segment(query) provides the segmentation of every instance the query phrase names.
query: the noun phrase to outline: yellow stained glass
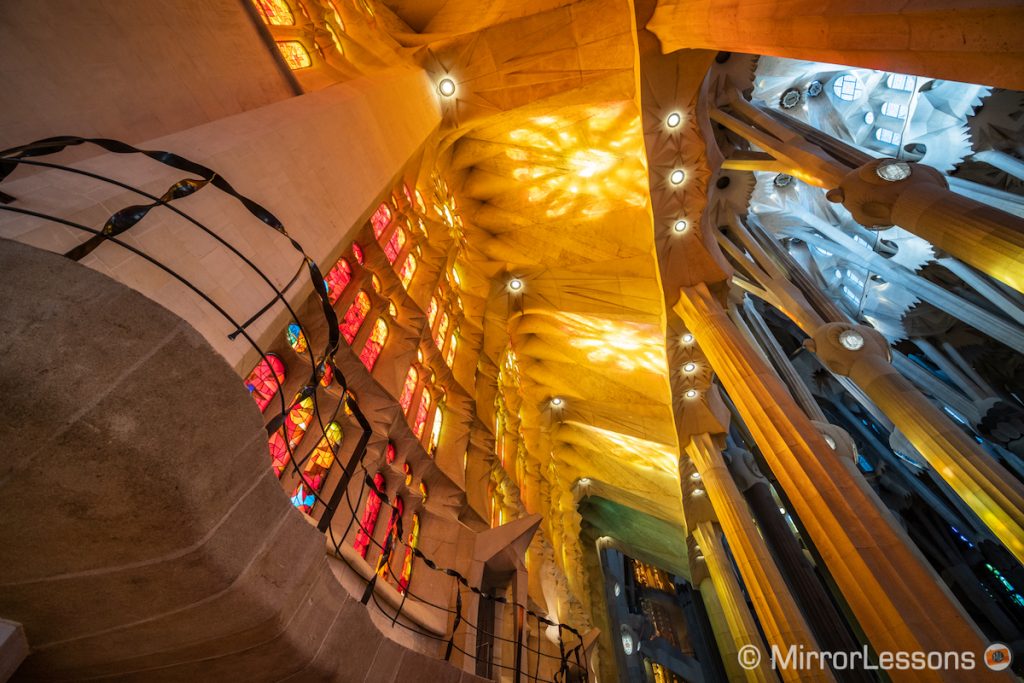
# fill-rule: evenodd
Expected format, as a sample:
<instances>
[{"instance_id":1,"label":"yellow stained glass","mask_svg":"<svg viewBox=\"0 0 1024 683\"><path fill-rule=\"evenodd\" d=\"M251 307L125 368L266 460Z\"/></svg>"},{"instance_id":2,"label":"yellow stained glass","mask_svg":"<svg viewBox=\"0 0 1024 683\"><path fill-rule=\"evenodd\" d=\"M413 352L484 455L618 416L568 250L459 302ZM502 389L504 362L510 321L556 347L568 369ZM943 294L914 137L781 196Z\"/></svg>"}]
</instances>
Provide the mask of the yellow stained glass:
<instances>
[{"instance_id":1,"label":"yellow stained glass","mask_svg":"<svg viewBox=\"0 0 1024 683\"><path fill-rule=\"evenodd\" d=\"M278 41L277 45L281 53L291 69L295 70L310 67L312 63L311 58L308 52L301 42L295 41Z\"/></svg>"},{"instance_id":2,"label":"yellow stained glass","mask_svg":"<svg viewBox=\"0 0 1024 683\"><path fill-rule=\"evenodd\" d=\"M285 26L295 25L294 17L288 4L283 0L254 0L254 3L265 23L270 25Z\"/></svg>"}]
</instances>

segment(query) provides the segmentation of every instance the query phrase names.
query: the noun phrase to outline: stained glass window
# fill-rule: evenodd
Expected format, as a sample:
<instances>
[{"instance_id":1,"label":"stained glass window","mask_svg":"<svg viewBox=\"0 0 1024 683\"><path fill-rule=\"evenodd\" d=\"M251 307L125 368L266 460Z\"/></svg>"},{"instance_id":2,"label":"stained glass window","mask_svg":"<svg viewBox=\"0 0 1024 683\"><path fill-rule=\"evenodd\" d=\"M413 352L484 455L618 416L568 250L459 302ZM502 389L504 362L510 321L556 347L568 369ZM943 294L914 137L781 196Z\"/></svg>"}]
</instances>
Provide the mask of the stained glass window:
<instances>
[{"instance_id":1,"label":"stained glass window","mask_svg":"<svg viewBox=\"0 0 1024 683\"><path fill-rule=\"evenodd\" d=\"M371 488L368 492L362 517L360 521L360 527L354 540L353 545L361 557L365 558L375 529L381 505L381 500ZM374 484L382 493L386 493L385 480L382 473L377 473L373 480Z\"/></svg>"},{"instance_id":2,"label":"stained glass window","mask_svg":"<svg viewBox=\"0 0 1024 683\"><path fill-rule=\"evenodd\" d=\"M391 221L392 213L390 206L384 201L377 209L371 217L371 222L375 237L379 239L386 228Z\"/></svg>"},{"instance_id":3,"label":"stained glass window","mask_svg":"<svg viewBox=\"0 0 1024 683\"><path fill-rule=\"evenodd\" d=\"M403 413L407 414L409 410L418 382L418 373L415 367L410 367L406 377L402 392L399 399L399 403L402 408Z\"/></svg>"},{"instance_id":4,"label":"stained glass window","mask_svg":"<svg viewBox=\"0 0 1024 683\"><path fill-rule=\"evenodd\" d=\"M373 331L367 340L360 355L360 359L368 370L372 371L377 361L388 336L388 328L384 318L378 318L374 325Z\"/></svg>"},{"instance_id":5,"label":"stained glass window","mask_svg":"<svg viewBox=\"0 0 1024 683\"><path fill-rule=\"evenodd\" d=\"M245 386L256 402L261 412L265 411L285 378L285 365L279 357L273 354L266 354L265 360L261 360L245 380Z\"/></svg>"},{"instance_id":6,"label":"stained glass window","mask_svg":"<svg viewBox=\"0 0 1024 683\"><path fill-rule=\"evenodd\" d=\"M423 433L431 402L431 398L428 391L424 388L416 415L413 427L413 431L417 438L421 437Z\"/></svg>"},{"instance_id":7,"label":"stained glass window","mask_svg":"<svg viewBox=\"0 0 1024 683\"><path fill-rule=\"evenodd\" d=\"M407 256L400 270L399 276L402 283L403 287L408 288L415 273L417 266L417 262L415 256L411 253L407 255Z\"/></svg>"},{"instance_id":8,"label":"stained glass window","mask_svg":"<svg viewBox=\"0 0 1024 683\"><path fill-rule=\"evenodd\" d=\"M320 385L325 388L330 386L333 380L333 369L330 364L327 364L323 358L317 364L317 370L320 377Z\"/></svg>"},{"instance_id":9,"label":"stained glass window","mask_svg":"<svg viewBox=\"0 0 1024 683\"><path fill-rule=\"evenodd\" d=\"M438 446L442 425L443 416L442 409L439 405L435 411L434 420L432 426L430 440L428 448L428 453L433 456Z\"/></svg>"},{"instance_id":10,"label":"stained glass window","mask_svg":"<svg viewBox=\"0 0 1024 683\"><path fill-rule=\"evenodd\" d=\"M419 491L422 498L422 502L426 503L428 496L428 490L426 484L421 480L419 484Z\"/></svg>"},{"instance_id":11,"label":"stained glass window","mask_svg":"<svg viewBox=\"0 0 1024 683\"><path fill-rule=\"evenodd\" d=\"M292 13L287 3L282 0L254 0L254 4L265 22L271 25L283 26L294 25L295 21Z\"/></svg>"},{"instance_id":12,"label":"stained glass window","mask_svg":"<svg viewBox=\"0 0 1024 683\"><path fill-rule=\"evenodd\" d=\"M438 349L442 348L447 334L450 322L450 318L448 312L443 312L434 337Z\"/></svg>"},{"instance_id":13,"label":"stained glass window","mask_svg":"<svg viewBox=\"0 0 1024 683\"><path fill-rule=\"evenodd\" d=\"M272 459L272 466L279 479L290 462L289 447L293 451L303 438L313 414L314 405L313 398L309 396L299 401L300 394L293 399L294 404L287 415L283 426L270 436L268 443Z\"/></svg>"},{"instance_id":14,"label":"stained glass window","mask_svg":"<svg viewBox=\"0 0 1024 683\"><path fill-rule=\"evenodd\" d=\"M289 67L294 70L310 67L312 63L308 52L301 42L297 41L278 41L277 46Z\"/></svg>"},{"instance_id":15,"label":"stained glass window","mask_svg":"<svg viewBox=\"0 0 1024 683\"><path fill-rule=\"evenodd\" d=\"M296 487L291 498L293 506L308 514L312 509L316 501L316 497L314 493L307 488L304 482L300 482Z\"/></svg>"},{"instance_id":16,"label":"stained glass window","mask_svg":"<svg viewBox=\"0 0 1024 683\"><path fill-rule=\"evenodd\" d=\"M436 296L431 299L427 310L428 322L428 328L433 329L434 323L436 319L439 307L437 298Z\"/></svg>"},{"instance_id":17,"label":"stained glass window","mask_svg":"<svg viewBox=\"0 0 1024 683\"><path fill-rule=\"evenodd\" d=\"M413 514L411 520L412 528L408 537L407 546L398 585L399 592L404 594L408 588L413 568L414 558L414 550L418 547L418 543L420 530L420 522L418 514Z\"/></svg>"},{"instance_id":18,"label":"stained glass window","mask_svg":"<svg viewBox=\"0 0 1024 683\"><path fill-rule=\"evenodd\" d=\"M416 206L420 213L422 214L426 212L426 207L421 193L418 188L415 191Z\"/></svg>"},{"instance_id":19,"label":"stained glass window","mask_svg":"<svg viewBox=\"0 0 1024 683\"><path fill-rule=\"evenodd\" d=\"M858 79L854 76L850 74L845 74L837 79L833 84L833 93L840 99L846 101L853 101L860 98L864 90Z\"/></svg>"},{"instance_id":20,"label":"stained glass window","mask_svg":"<svg viewBox=\"0 0 1024 683\"><path fill-rule=\"evenodd\" d=\"M286 338L287 342L291 348L300 354L304 353L307 349L308 345L300 326L294 322L289 324L286 330Z\"/></svg>"},{"instance_id":21,"label":"stained glass window","mask_svg":"<svg viewBox=\"0 0 1024 683\"><path fill-rule=\"evenodd\" d=\"M325 279L325 284L327 288L329 300L331 304L335 304L350 281L351 281L352 271L348 261L342 258L336 264L327 275Z\"/></svg>"},{"instance_id":22,"label":"stained glass window","mask_svg":"<svg viewBox=\"0 0 1024 683\"><path fill-rule=\"evenodd\" d=\"M397 525L404 512L404 502L400 496L396 496L393 509L388 523L387 536L392 539L390 551L386 557L382 554L378 562L377 570L380 577L386 580L393 575L391 568L391 564L395 555L395 549L399 544L401 539L397 537Z\"/></svg>"},{"instance_id":23,"label":"stained glass window","mask_svg":"<svg viewBox=\"0 0 1024 683\"><path fill-rule=\"evenodd\" d=\"M371 284L372 288L375 293L380 294L381 292L381 282L379 278L375 273L371 277Z\"/></svg>"},{"instance_id":24,"label":"stained glass window","mask_svg":"<svg viewBox=\"0 0 1024 683\"><path fill-rule=\"evenodd\" d=\"M402 188L406 201L411 207L414 203L414 199L412 193L407 183L403 183Z\"/></svg>"},{"instance_id":25,"label":"stained glass window","mask_svg":"<svg viewBox=\"0 0 1024 683\"><path fill-rule=\"evenodd\" d=\"M352 242L352 249L353 255L358 264L363 265L365 260L364 253L361 247L357 242Z\"/></svg>"},{"instance_id":26,"label":"stained glass window","mask_svg":"<svg viewBox=\"0 0 1024 683\"><path fill-rule=\"evenodd\" d=\"M399 226L387 243L384 248L385 254L390 263L394 264L397 259L407 240L407 236L405 230Z\"/></svg>"},{"instance_id":27,"label":"stained glass window","mask_svg":"<svg viewBox=\"0 0 1024 683\"><path fill-rule=\"evenodd\" d=\"M342 322L339 325L339 329L348 343L351 344L364 321L366 316L369 311L371 306L368 295L363 291L359 291L356 296L345 315Z\"/></svg>"},{"instance_id":28,"label":"stained glass window","mask_svg":"<svg viewBox=\"0 0 1024 683\"><path fill-rule=\"evenodd\" d=\"M387 444L385 454L385 459L387 464L393 464L397 456L396 446L390 441Z\"/></svg>"},{"instance_id":29,"label":"stained glass window","mask_svg":"<svg viewBox=\"0 0 1024 683\"><path fill-rule=\"evenodd\" d=\"M326 426L325 433L304 465L302 475L302 480L296 490L292 500L293 505L307 514L311 512L316 500L313 492L319 492L330 469L334 462L337 449L342 437L342 430L336 422L331 422Z\"/></svg>"},{"instance_id":30,"label":"stained glass window","mask_svg":"<svg viewBox=\"0 0 1024 683\"><path fill-rule=\"evenodd\" d=\"M453 364L457 348L459 337L458 331L454 331L451 337L445 359L450 368Z\"/></svg>"},{"instance_id":31,"label":"stained glass window","mask_svg":"<svg viewBox=\"0 0 1024 683\"><path fill-rule=\"evenodd\" d=\"M404 482L407 487L412 485L413 477L413 470L411 465L408 461L404 462L402 467L404 475L405 475Z\"/></svg>"}]
</instances>

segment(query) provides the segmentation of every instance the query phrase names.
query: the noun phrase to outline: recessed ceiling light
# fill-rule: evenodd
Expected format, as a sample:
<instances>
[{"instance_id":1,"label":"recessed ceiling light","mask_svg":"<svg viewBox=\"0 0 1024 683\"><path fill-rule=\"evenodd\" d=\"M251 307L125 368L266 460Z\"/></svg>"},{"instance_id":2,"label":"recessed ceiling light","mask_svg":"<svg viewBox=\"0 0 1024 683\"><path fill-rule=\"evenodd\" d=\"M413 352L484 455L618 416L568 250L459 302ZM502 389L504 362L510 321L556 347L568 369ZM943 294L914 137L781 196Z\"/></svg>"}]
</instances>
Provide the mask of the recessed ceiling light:
<instances>
[{"instance_id":1,"label":"recessed ceiling light","mask_svg":"<svg viewBox=\"0 0 1024 683\"><path fill-rule=\"evenodd\" d=\"M687 373L692 373L698 368L694 362L687 362L682 367L683 371Z\"/></svg>"},{"instance_id":2,"label":"recessed ceiling light","mask_svg":"<svg viewBox=\"0 0 1024 683\"><path fill-rule=\"evenodd\" d=\"M671 112L666 118L665 122L668 127L673 128L677 127L681 122L681 115L677 112Z\"/></svg>"},{"instance_id":3,"label":"recessed ceiling light","mask_svg":"<svg viewBox=\"0 0 1024 683\"><path fill-rule=\"evenodd\" d=\"M511 291L515 292L522 291L524 284L522 280L518 278L513 278L508 282L508 287Z\"/></svg>"},{"instance_id":4,"label":"recessed ceiling light","mask_svg":"<svg viewBox=\"0 0 1024 683\"><path fill-rule=\"evenodd\" d=\"M450 97L454 95L456 90L455 82L450 78L443 78L438 84L438 92L445 97Z\"/></svg>"},{"instance_id":5,"label":"recessed ceiling light","mask_svg":"<svg viewBox=\"0 0 1024 683\"><path fill-rule=\"evenodd\" d=\"M704 489L697 487L699 488L694 488L692 491L692 495L695 496L703 496L705 493Z\"/></svg>"},{"instance_id":6,"label":"recessed ceiling light","mask_svg":"<svg viewBox=\"0 0 1024 683\"><path fill-rule=\"evenodd\" d=\"M685 397L691 399L695 398L698 394L697 390L693 389L690 389L685 392Z\"/></svg>"},{"instance_id":7,"label":"recessed ceiling light","mask_svg":"<svg viewBox=\"0 0 1024 683\"><path fill-rule=\"evenodd\" d=\"M701 479L701 476L699 472L693 472L690 476L691 479L696 481Z\"/></svg>"},{"instance_id":8,"label":"recessed ceiling light","mask_svg":"<svg viewBox=\"0 0 1024 683\"><path fill-rule=\"evenodd\" d=\"M671 173L669 177L670 182L675 185L679 185L683 182L685 178L685 174L683 170L679 169L674 169Z\"/></svg>"},{"instance_id":9,"label":"recessed ceiling light","mask_svg":"<svg viewBox=\"0 0 1024 683\"><path fill-rule=\"evenodd\" d=\"M562 398L558 397L555 397L551 399L551 405L555 407L559 407L562 406L564 402Z\"/></svg>"},{"instance_id":10,"label":"recessed ceiling light","mask_svg":"<svg viewBox=\"0 0 1024 683\"><path fill-rule=\"evenodd\" d=\"M687 221L683 219L678 219L673 226L674 232L681 233L685 231L687 227Z\"/></svg>"},{"instance_id":11,"label":"recessed ceiling light","mask_svg":"<svg viewBox=\"0 0 1024 683\"><path fill-rule=\"evenodd\" d=\"M684 333L681 337L681 342L684 344L689 344L693 342L694 338L693 334L689 333Z\"/></svg>"}]
</instances>

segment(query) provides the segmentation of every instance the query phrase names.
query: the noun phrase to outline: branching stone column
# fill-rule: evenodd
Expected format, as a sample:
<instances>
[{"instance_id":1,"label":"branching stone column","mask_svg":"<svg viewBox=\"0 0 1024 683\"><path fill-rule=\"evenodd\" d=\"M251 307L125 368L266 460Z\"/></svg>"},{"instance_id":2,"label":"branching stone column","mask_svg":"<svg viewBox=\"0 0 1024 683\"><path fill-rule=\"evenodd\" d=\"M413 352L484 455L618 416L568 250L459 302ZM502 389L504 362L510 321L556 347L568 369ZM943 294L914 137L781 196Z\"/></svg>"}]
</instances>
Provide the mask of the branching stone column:
<instances>
[{"instance_id":1,"label":"branching stone column","mask_svg":"<svg viewBox=\"0 0 1024 683\"><path fill-rule=\"evenodd\" d=\"M774 562L764 541L755 527L749 510L727 468L719 448L708 433L693 436L685 449L700 476L700 481L714 509L755 608L769 644L777 646L784 652L791 647L807 651L820 650L786 583ZM804 671L785 669L780 672L785 681L805 680L834 681L830 669L821 670Z\"/></svg>"},{"instance_id":2,"label":"branching stone column","mask_svg":"<svg viewBox=\"0 0 1024 683\"><path fill-rule=\"evenodd\" d=\"M929 463L1019 560L1024 561L1024 488L977 446L975 442L958 428L890 364L888 344L878 332L869 327L844 323L829 323L819 328L805 344L830 370L853 380L908 438Z\"/></svg>"},{"instance_id":3,"label":"branching stone column","mask_svg":"<svg viewBox=\"0 0 1024 683\"><path fill-rule=\"evenodd\" d=\"M991 207L951 191L942 174L929 166L890 159L875 159L846 175L837 188L828 192L828 199L843 204L858 222L866 227L885 227L897 225L921 237L945 252L1024 293L1024 219Z\"/></svg>"},{"instance_id":4,"label":"branching stone column","mask_svg":"<svg viewBox=\"0 0 1024 683\"><path fill-rule=\"evenodd\" d=\"M867 484L839 462L816 427L805 416L774 373L743 338L705 284L680 289L681 297L675 309L696 339L726 389L834 579L876 652L972 651L979 659L988 644L920 556L908 544ZM1011 680L1009 675L978 669L971 671L889 671L893 681L958 681Z\"/></svg>"}]
</instances>

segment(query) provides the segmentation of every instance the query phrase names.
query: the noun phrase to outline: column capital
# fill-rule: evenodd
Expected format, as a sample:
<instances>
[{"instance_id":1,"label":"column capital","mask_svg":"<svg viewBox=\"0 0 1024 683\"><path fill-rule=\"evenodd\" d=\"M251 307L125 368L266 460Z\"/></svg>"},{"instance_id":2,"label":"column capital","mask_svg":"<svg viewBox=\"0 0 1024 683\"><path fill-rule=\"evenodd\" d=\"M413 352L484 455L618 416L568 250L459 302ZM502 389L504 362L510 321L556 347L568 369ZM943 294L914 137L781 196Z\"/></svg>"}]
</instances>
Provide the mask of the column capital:
<instances>
[{"instance_id":1,"label":"column capital","mask_svg":"<svg viewBox=\"0 0 1024 683\"><path fill-rule=\"evenodd\" d=\"M871 160L844 176L838 187L829 191L826 196L832 203L842 203L851 213L857 222L870 229L885 229L899 222L897 203L910 191L922 188L948 190L948 184L941 172L926 165L889 158ZM901 216L903 222L907 220L907 216Z\"/></svg>"},{"instance_id":2,"label":"column capital","mask_svg":"<svg viewBox=\"0 0 1024 683\"><path fill-rule=\"evenodd\" d=\"M813 331L810 338L804 341L803 347L815 354L828 369L841 375L849 376L857 364L869 359L882 359L887 363L891 362L891 355L888 342L880 333L868 326L841 322L824 324Z\"/></svg>"}]
</instances>

